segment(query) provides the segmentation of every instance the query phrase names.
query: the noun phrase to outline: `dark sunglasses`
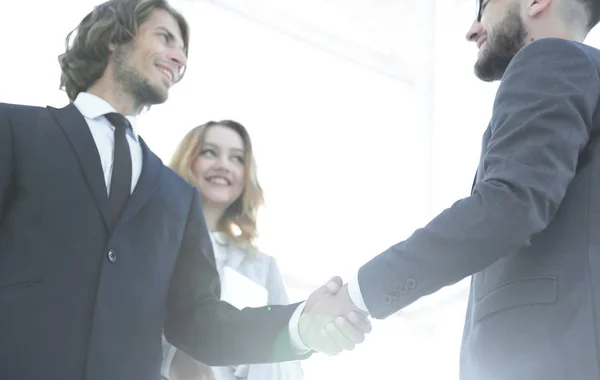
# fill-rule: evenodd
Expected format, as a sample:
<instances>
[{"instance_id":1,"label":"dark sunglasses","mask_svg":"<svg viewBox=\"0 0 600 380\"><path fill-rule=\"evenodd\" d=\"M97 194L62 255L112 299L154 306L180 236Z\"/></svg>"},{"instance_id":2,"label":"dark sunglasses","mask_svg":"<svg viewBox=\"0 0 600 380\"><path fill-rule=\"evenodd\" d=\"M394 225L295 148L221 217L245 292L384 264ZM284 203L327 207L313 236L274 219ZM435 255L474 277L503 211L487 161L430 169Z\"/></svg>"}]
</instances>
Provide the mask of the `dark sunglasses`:
<instances>
[{"instance_id":1,"label":"dark sunglasses","mask_svg":"<svg viewBox=\"0 0 600 380\"><path fill-rule=\"evenodd\" d=\"M484 8L486 7L489 2L489 0L476 0L476 20L477 22L481 22L482 13Z\"/></svg>"}]
</instances>

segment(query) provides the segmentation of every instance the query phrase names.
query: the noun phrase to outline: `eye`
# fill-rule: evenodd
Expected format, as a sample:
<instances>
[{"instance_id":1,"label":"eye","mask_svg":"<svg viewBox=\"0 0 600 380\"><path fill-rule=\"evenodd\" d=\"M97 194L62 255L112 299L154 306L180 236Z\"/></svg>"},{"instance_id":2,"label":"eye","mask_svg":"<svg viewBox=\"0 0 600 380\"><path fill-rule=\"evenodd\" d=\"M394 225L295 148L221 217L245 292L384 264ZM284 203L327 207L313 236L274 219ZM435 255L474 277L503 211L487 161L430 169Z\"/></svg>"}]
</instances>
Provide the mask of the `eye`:
<instances>
[{"instance_id":1,"label":"eye","mask_svg":"<svg viewBox=\"0 0 600 380\"><path fill-rule=\"evenodd\" d=\"M203 149L200 153L201 156L209 157L213 157L216 156L216 152L212 149L208 148L207 149Z\"/></svg>"},{"instance_id":2,"label":"eye","mask_svg":"<svg viewBox=\"0 0 600 380\"><path fill-rule=\"evenodd\" d=\"M476 20L477 22L481 22L482 15L484 10L487 6L491 0L486 0L488 1L482 0L477 0L477 9Z\"/></svg>"},{"instance_id":3,"label":"eye","mask_svg":"<svg viewBox=\"0 0 600 380\"><path fill-rule=\"evenodd\" d=\"M169 43L171 40L172 39L170 35L166 33L160 33L159 36L163 39L165 43Z\"/></svg>"},{"instance_id":4,"label":"eye","mask_svg":"<svg viewBox=\"0 0 600 380\"><path fill-rule=\"evenodd\" d=\"M237 163L240 164L244 164L245 160L243 156L236 156L232 157L232 160Z\"/></svg>"},{"instance_id":5,"label":"eye","mask_svg":"<svg viewBox=\"0 0 600 380\"><path fill-rule=\"evenodd\" d=\"M480 14L483 13L483 12L489 3L491 1L487 0L489 1L484 1L481 6L480 10Z\"/></svg>"}]
</instances>

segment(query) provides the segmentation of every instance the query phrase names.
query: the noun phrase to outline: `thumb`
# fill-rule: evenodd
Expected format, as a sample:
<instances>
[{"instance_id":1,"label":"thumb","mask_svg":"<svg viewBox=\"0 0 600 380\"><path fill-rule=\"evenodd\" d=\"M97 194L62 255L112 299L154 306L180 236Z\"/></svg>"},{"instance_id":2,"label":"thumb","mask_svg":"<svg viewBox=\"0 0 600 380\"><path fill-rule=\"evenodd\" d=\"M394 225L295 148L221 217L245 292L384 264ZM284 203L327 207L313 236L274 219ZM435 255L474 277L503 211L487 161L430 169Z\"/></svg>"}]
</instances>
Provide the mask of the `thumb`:
<instances>
[{"instance_id":1,"label":"thumb","mask_svg":"<svg viewBox=\"0 0 600 380\"><path fill-rule=\"evenodd\" d=\"M325 290L329 293L333 294L337 294L343 285L343 281L341 277L337 276L333 276L325 285Z\"/></svg>"},{"instance_id":2,"label":"thumb","mask_svg":"<svg viewBox=\"0 0 600 380\"><path fill-rule=\"evenodd\" d=\"M324 296L328 294L332 294L335 295L341 288L343 284L341 277L337 276L331 278L328 282L319 288L314 291L310 296L307 302L306 308L309 309L315 304Z\"/></svg>"}]
</instances>

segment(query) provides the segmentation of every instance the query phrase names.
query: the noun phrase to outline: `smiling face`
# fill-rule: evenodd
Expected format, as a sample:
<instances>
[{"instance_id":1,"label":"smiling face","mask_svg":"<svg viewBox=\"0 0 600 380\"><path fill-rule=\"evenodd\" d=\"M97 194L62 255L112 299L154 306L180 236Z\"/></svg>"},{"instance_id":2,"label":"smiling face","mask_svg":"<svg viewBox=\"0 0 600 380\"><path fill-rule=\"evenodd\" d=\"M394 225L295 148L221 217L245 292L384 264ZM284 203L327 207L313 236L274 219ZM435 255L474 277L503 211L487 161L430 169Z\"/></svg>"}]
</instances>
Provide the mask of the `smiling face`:
<instances>
[{"instance_id":1,"label":"smiling face","mask_svg":"<svg viewBox=\"0 0 600 380\"><path fill-rule=\"evenodd\" d=\"M200 152L193 162L192 171L196 180L196 184L203 202L203 206L225 210L241 196L245 186L245 167L246 153L244 143L240 135L231 128L220 125L213 125L206 130Z\"/></svg>"},{"instance_id":2,"label":"smiling face","mask_svg":"<svg viewBox=\"0 0 600 380\"><path fill-rule=\"evenodd\" d=\"M179 80L187 61L180 29L177 20L168 12L162 9L154 9L149 17L139 28L133 40L129 43L117 46L111 46L114 55L108 65L114 77L114 82L124 92L132 96L134 104L142 107L165 102L168 97L168 92L172 85Z\"/></svg>"},{"instance_id":3,"label":"smiling face","mask_svg":"<svg viewBox=\"0 0 600 380\"><path fill-rule=\"evenodd\" d=\"M521 48L525 46L527 35L527 29L520 12L521 8L519 1L503 0L482 0L480 11L481 20L473 23L467 35L468 40L476 43L479 50L478 57L474 67L476 76L483 81L492 81L501 79L512 59Z\"/></svg>"}]
</instances>

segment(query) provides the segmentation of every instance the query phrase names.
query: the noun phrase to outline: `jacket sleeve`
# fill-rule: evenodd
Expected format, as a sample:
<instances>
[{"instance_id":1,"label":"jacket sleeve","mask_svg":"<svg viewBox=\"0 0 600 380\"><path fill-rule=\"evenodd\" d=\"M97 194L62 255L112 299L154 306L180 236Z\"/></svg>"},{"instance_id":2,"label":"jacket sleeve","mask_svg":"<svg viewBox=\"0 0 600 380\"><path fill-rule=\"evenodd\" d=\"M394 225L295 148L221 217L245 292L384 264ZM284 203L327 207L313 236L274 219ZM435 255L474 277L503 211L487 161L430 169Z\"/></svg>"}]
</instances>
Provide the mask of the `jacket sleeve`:
<instances>
[{"instance_id":1,"label":"jacket sleeve","mask_svg":"<svg viewBox=\"0 0 600 380\"><path fill-rule=\"evenodd\" d=\"M359 286L369 312L376 318L385 318L418 299L486 268L502 257L515 253L529 245L532 238L547 227L552 220L576 172L580 154L588 142L600 95L600 81L595 63L578 44L565 40L548 38L531 42L515 56L506 71L496 96L491 123L491 137L482 158L483 177L476 185L472 195L455 203L403 242L395 245L374 258L359 270Z\"/></svg>"},{"instance_id":2,"label":"jacket sleeve","mask_svg":"<svg viewBox=\"0 0 600 380\"><path fill-rule=\"evenodd\" d=\"M9 116L9 109L8 105L0 104L0 226L1 226L7 212L9 204L9 200L12 189L14 165L13 158L14 154L13 149L13 140Z\"/></svg>"},{"instance_id":3,"label":"jacket sleeve","mask_svg":"<svg viewBox=\"0 0 600 380\"><path fill-rule=\"evenodd\" d=\"M310 355L299 356L295 354L290 341L288 323L297 305L276 305L257 308L246 308L241 311L219 299L220 292L219 277L215 264L213 249L200 204L199 193L194 189L189 214L180 250L169 291L167 316L165 324L165 334L169 342L195 359L212 366L277 362L303 359Z\"/></svg>"}]
</instances>

